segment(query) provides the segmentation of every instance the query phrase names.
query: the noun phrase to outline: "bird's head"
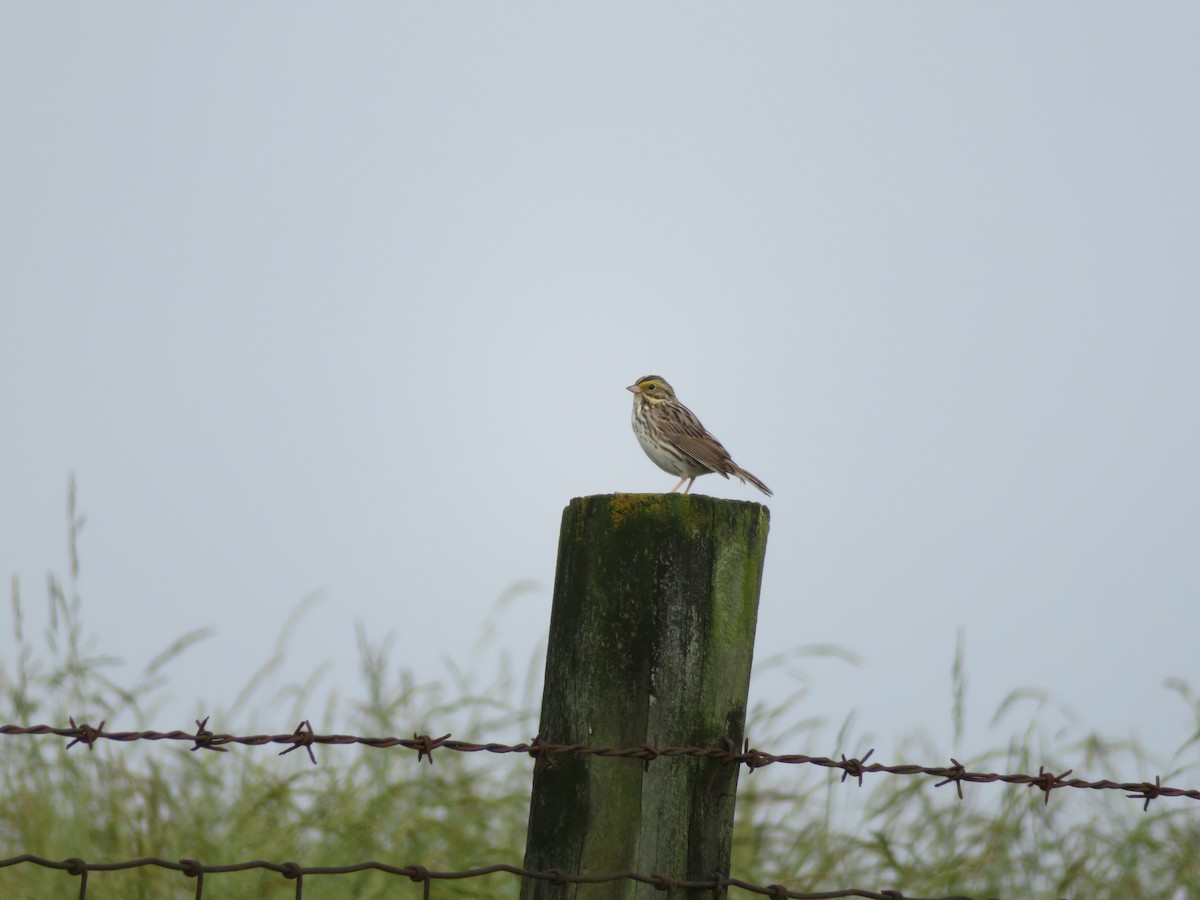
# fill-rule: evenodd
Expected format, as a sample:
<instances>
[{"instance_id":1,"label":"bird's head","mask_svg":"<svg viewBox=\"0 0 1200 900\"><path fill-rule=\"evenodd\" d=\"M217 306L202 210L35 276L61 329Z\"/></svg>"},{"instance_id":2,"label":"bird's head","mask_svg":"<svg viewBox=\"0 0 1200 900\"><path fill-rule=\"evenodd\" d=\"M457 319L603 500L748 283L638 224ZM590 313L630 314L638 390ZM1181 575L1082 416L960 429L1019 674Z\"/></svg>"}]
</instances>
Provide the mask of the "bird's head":
<instances>
[{"instance_id":1,"label":"bird's head","mask_svg":"<svg viewBox=\"0 0 1200 900\"><path fill-rule=\"evenodd\" d=\"M640 378L632 385L627 388L641 399L651 404L675 399L675 394L670 384L662 376L648 375Z\"/></svg>"}]
</instances>

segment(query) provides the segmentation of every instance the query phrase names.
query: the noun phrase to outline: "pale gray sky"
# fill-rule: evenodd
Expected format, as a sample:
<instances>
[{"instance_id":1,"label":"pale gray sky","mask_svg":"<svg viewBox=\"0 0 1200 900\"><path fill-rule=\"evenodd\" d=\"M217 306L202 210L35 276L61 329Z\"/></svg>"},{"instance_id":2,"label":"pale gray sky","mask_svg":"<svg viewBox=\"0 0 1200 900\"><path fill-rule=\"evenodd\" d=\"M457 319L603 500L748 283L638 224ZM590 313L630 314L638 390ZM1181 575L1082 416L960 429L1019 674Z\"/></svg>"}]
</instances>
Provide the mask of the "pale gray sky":
<instances>
[{"instance_id":1,"label":"pale gray sky","mask_svg":"<svg viewBox=\"0 0 1200 900\"><path fill-rule=\"evenodd\" d=\"M20 575L33 624L43 619L43 573L65 568L63 500L69 471L79 477L85 613L107 651L139 667L184 630L214 624L219 632L172 669L168 729L231 701L299 600L319 589L325 600L299 627L287 680L302 682L317 659L347 700L356 696L354 622L400 635L400 662L439 679L444 655L470 670L478 628L506 587L530 578L541 586L504 610L494 645L525 661L546 630L560 510L573 495L669 489L675 481L646 460L629 427L630 382L661 373L743 464L775 489L757 657L828 642L860 654L861 668L817 660L803 714L840 722L851 709L886 761L895 736L925 727L947 757L951 751L949 675L957 630L966 631L970 752L1022 728L1021 716L990 732L987 720L1009 690L1036 685L1091 726L1169 756L1195 725L1163 679L1196 677L1200 566L1200 354L1199 6L1189 3L703 3L575 4L6 4L0 15L0 331L1 335L0 572ZM749 487L706 476L695 490L738 499L762 499ZM757 682L755 696L783 695L780 678ZM12 633L2 629L0 657L11 660Z\"/></svg>"}]
</instances>

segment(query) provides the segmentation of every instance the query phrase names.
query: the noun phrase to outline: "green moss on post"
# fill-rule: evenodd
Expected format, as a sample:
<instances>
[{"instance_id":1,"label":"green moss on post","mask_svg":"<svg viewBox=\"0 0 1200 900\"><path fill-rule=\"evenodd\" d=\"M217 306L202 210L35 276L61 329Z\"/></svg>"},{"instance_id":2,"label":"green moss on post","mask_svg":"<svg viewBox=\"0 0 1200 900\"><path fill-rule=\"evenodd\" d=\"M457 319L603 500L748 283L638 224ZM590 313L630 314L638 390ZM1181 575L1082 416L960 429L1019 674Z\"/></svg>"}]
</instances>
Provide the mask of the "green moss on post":
<instances>
[{"instance_id":1,"label":"green moss on post","mask_svg":"<svg viewBox=\"0 0 1200 900\"><path fill-rule=\"evenodd\" d=\"M769 511L761 504L679 494L615 495L574 498L563 514L551 619L540 731L548 742L626 748L648 744L700 746L740 745L743 736L759 594L769 521ZM668 756L652 762L565 754L535 770L525 861L526 868L592 873L630 870L704 881L719 871L728 875L738 766L711 760ZM527 880L522 886L521 900L661 898L655 887L627 881L596 885L574 885L566 892L548 882ZM676 892L675 897L712 897L712 892Z\"/></svg>"}]
</instances>

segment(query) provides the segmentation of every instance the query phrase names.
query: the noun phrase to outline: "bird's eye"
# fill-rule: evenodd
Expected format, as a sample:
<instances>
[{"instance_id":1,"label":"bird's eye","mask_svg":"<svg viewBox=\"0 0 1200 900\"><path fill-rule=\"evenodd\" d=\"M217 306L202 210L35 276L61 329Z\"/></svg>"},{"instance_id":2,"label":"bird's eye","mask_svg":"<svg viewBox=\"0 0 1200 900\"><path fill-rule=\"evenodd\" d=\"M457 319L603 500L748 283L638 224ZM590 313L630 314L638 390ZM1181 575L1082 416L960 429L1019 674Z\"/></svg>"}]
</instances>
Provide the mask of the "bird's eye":
<instances>
[{"instance_id":1,"label":"bird's eye","mask_svg":"<svg viewBox=\"0 0 1200 900\"><path fill-rule=\"evenodd\" d=\"M647 386L647 390L651 391L655 390L656 386L657 385L651 384Z\"/></svg>"}]
</instances>

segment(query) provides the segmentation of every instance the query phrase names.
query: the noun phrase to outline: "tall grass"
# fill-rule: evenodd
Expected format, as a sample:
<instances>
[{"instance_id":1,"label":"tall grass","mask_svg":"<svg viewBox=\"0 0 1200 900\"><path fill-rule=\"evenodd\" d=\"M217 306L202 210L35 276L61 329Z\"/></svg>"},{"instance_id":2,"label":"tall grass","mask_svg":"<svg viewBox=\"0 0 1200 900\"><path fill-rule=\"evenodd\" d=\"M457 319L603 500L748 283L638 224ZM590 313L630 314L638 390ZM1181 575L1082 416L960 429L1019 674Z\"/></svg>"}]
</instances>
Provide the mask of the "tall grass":
<instances>
[{"instance_id":1,"label":"tall grass","mask_svg":"<svg viewBox=\"0 0 1200 900\"><path fill-rule=\"evenodd\" d=\"M901 890L905 895L1031 898L1200 898L1200 804L1185 798L1157 800L1149 809L1115 791L1055 790L1048 804L1038 788L997 784L964 785L964 799L958 800L952 784L939 787L929 777L866 775L864 789L837 783L841 775L775 765L739 780L733 868L759 883L782 883L812 891L860 888ZM996 725L1026 709L1026 725L1002 746L959 761L970 771L1037 774L1039 767L1091 780L1140 781L1145 771L1162 771L1164 785L1200 788L1195 749L1200 740L1200 704L1183 681L1169 684L1188 705L1188 714L1198 725L1193 737L1168 761L1153 759L1134 743L1109 741L1096 734L1047 736L1038 723L1047 699L1033 691L1014 691L995 713ZM927 764L945 758L945 752L917 733L901 741L895 761ZM950 677L954 734L962 735L966 689L961 640ZM812 749L837 758L838 751L857 742L850 737L852 718L829 745L818 722L805 726ZM779 722L780 710L758 710L757 717Z\"/></svg>"},{"instance_id":2,"label":"tall grass","mask_svg":"<svg viewBox=\"0 0 1200 900\"><path fill-rule=\"evenodd\" d=\"M0 737L0 856L30 853L56 859L118 860L151 855L170 859L193 858L212 863L262 859L334 866L371 859L449 869L522 859L530 771L519 762L442 751L431 766L408 751L318 747L319 765L313 766L301 749L280 758L268 748L232 746L229 752L189 751L186 744L97 742L91 750L49 737ZM0 721L60 724L83 714L92 726L108 719L109 729L154 726L147 716L169 664L207 632L195 631L172 643L130 687L108 677L118 660L94 652L84 627L83 606L76 587L79 565L77 546L83 519L75 514L73 485L69 502L69 576L48 579L49 624L40 644L27 636L21 585L12 582L12 614L16 653L0 667ZM472 735L533 734L537 721L528 696L505 665L491 684L473 690L461 673L452 673L453 685L425 684L389 663L390 637L374 642L359 628L361 699L339 713L353 734L391 735L418 721ZM89 876L89 897L191 897L194 884L180 874L144 868ZM27 864L0 870L0 897L63 897L72 892L72 878ZM305 897L396 897L401 882L393 876L365 874L305 879ZM231 898L292 897L295 885L270 872L209 876L206 893ZM233 702L248 714L287 649L282 638L273 655ZM455 883L454 897L495 897L498 883L477 879ZM301 696L316 687L311 684L283 692ZM232 720L218 709L213 721Z\"/></svg>"},{"instance_id":3,"label":"tall grass","mask_svg":"<svg viewBox=\"0 0 1200 900\"><path fill-rule=\"evenodd\" d=\"M266 748L232 747L230 752L188 751L185 744L97 744L90 750L55 738L0 737L0 856L30 853L58 859L118 860L150 855L225 863L258 858L336 866L370 859L448 869L522 860L531 767L527 759L441 752L431 767L408 752L326 747L314 768L300 750L281 758ZM740 775L733 874L762 884L777 882L808 891L864 888L927 896L1176 898L1200 896L1200 806L1188 799L1160 800L1147 812L1114 792L1056 791L1047 806L1039 790L999 785L967 785L963 801L924 777L868 776L864 788L839 783L839 773L811 767L778 765ZM129 686L109 676L117 660L96 652L85 628L78 586L80 529L71 484L67 577L48 577L49 625L40 643L26 635L21 585L11 585L15 654L0 665L0 722L59 724L85 710L89 723L145 727L171 662L208 632L194 631L176 640ZM507 664L482 688L451 668L448 683L425 683L391 663L392 640L373 641L359 629L360 698L351 708L348 730L365 735L392 735L419 722L476 738L537 732L535 699L538 671L519 680ZM1042 764L1088 777L1132 780L1148 767L1164 771L1164 783L1196 786L1199 732L1166 764L1147 759L1141 748L1091 735L1046 738L1035 715L1002 746L962 762L971 770L1034 772ZM820 719L797 719L806 687L778 703L755 705L748 728L758 746L834 755L857 742L851 716L833 731ZM193 884L180 874L146 868L90 875L89 897L192 897ZM419 888L389 875L364 874L306 878L305 897L419 897ZM68 897L76 889L70 876L28 865L0 869L0 896L8 898ZM294 885L273 873L209 875L205 895L238 898L293 896ZM516 883L503 875L434 886L433 897L516 897ZM961 737L966 693L962 643L949 678L955 734ZM286 631L274 655L233 704L253 712L260 686L286 654ZM946 757L919 734L903 741L900 756L919 763ZM1026 692L1014 694L997 712L998 722L1045 701ZM1185 682L1171 683L1189 716L1200 724L1200 702ZM317 684L291 688L290 696L312 702ZM760 669L793 663L769 660Z\"/></svg>"}]
</instances>

